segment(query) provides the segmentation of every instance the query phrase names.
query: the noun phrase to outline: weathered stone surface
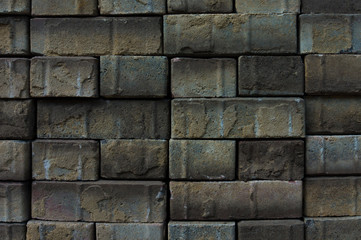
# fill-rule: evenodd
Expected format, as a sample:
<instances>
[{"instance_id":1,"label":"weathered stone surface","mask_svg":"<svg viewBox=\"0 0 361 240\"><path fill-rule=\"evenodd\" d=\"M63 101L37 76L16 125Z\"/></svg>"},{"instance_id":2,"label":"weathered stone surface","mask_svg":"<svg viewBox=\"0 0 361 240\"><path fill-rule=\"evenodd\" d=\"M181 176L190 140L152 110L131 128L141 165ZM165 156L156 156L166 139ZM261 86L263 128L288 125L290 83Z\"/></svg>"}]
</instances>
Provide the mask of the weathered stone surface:
<instances>
[{"instance_id":1,"label":"weathered stone surface","mask_svg":"<svg viewBox=\"0 0 361 240\"><path fill-rule=\"evenodd\" d=\"M255 96L253 95L266 96L275 95L302 96L304 89L304 69L302 60L300 56L241 56L239 59L238 82L239 94L242 96Z\"/></svg>"},{"instance_id":2,"label":"weathered stone surface","mask_svg":"<svg viewBox=\"0 0 361 240\"><path fill-rule=\"evenodd\" d=\"M33 100L10 100L8 101L4 100L0 100L0 138L5 139L32 139L34 135L35 108Z\"/></svg>"},{"instance_id":3,"label":"weathered stone surface","mask_svg":"<svg viewBox=\"0 0 361 240\"><path fill-rule=\"evenodd\" d=\"M361 133L361 98L357 97L307 97L305 102L306 104L306 128L307 134L356 134Z\"/></svg>"},{"instance_id":4,"label":"weathered stone surface","mask_svg":"<svg viewBox=\"0 0 361 240\"><path fill-rule=\"evenodd\" d=\"M29 180L31 175L31 149L30 142L18 141L0 140L0 180L5 180L22 181Z\"/></svg>"},{"instance_id":5,"label":"weathered stone surface","mask_svg":"<svg viewBox=\"0 0 361 240\"><path fill-rule=\"evenodd\" d=\"M32 145L32 178L38 180L64 180L68 181L81 180L98 180L99 164L99 144L95 141L75 141L53 140L35 140Z\"/></svg>"},{"instance_id":6,"label":"weathered stone surface","mask_svg":"<svg viewBox=\"0 0 361 240\"><path fill-rule=\"evenodd\" d=\"M273 180L302 180L304 175L304 142L300 140L291 141L281 140L275 141L240 141L238 147L239 147L238 156L238 178L245 181L258 179Z\"/></svg>"},{"instance_id":7,"label":"weathered stone surface","mask_svg":"<svg viewBox=\"0 0 361 240\"><path fill-rule=\"evenodd\" d=\"M237 76L236 61L233 59L207 59L185 58L173 58L171 63L172 65L171 87L173 97L236 97L236 86Z\"/></svg>"},{"instance_id":8,"label":"weathered stone surface","mask_svg":"<svg viewBox=\"0 0 361 240\"><path fill-rule=\"evenodd\" d=\"M233 11L233 1L231 0L181 0L183 1L175 0L168 0L168 12L171 13L226 13L230 12L229 13Z\"/></svg>"},{"instance_id":9,"label":"weathered stone surface","mask_svg":"<svg viewBox=\"0 0 361 240\"><path fill-rule=\"evenodd\" d=\"M27 55L29 52L29 28L28 30L29 19L26 17L0 17L0 55Z\"/></svg>"},{"instance_id":10,"label":"weathered stone surface","mask_svg":"<svg viewBox=\"0 0 361 240\"><path fill-rule=\"evenodd\" d=\"M171 182L170 185L171 196L170 201L170 216L172 220L222 220L257 219L290 218L298 218L302 216L302 181L289 182L281 181L252 181L250 182Z\"/></svg>"},{"instance_id":11,"label":"weathered stone surface","mask_svg":"<svg viewBox=\"0 0 361 240\"><path fill-rule=\"evenodd\" d=\"M29 98L29 62L27 59L15 58L0 58L0 98Z\"/></svg>"},{"instance_id":12,"label":"weathered stone surface","mask_svg":"<svg viewBox=\"0 0 361 240\"><path fill-rule=\"evenodd\" d=\"M170 15L164 16L164 53L169 54L185 55L194 54L203 54L207 55L214 54L230 54L253 53L297 53L296 15L292 14L268 15L228 14L186 14L184 15Z\"/></svg>"},{"instance_id":13,"label":"weathered stone surface","mask_svg":"<svg viewBox=\"0 0 361 240\"><path fill-rule=\"evenodd\" d=\"M352 177L336 178L338 177L329 178L323 177L325 178L306 178L305 182L304 195L304 215L311 217L338 216L356 216L361 214L361 198L359 197L361 193L361 177Z\"/></svg>"},{"instance_id":14,"label":"weathered stone surface","mask_svg":"<svg viewBox=\"0 0 361 240\"><path fill-rule=\"evenodd\" d=\"M264 14L283 13L299 13L300 11L300 1L302 0L270 0L266 1L262 0L235 0L236 11L239 13L254 13L258 14L260 13Z\"/></svg>"},{"instance_id":15,"label":"weathered stone surface","mask_svg":"<svg viewBox=\"0 0 361 240\"><path fill-rule=\"evenodd\" d=\"M323 1L315 0L302 0L302 12L305 13L361 13L361 1L357 0L321 0Z\"/></svg>"},{"instance_id":16,"label":"weathered stone surface","mask_svg":"<svg viewBox=\"0 0 361 240\"><path fill-rule=\"evenodd\" d=\"M344 15L340 14L336 15L328 14L304 14L300 16L300 50L302 54L317 53L357 53L361 52L361 15Z\"/></svg>"},{"instance_id":17,"label":"weathered stone surface","mask_svg":"<svg viewBox=\"0 0 361 240\"><path fill-rule=\"evenodd\" d=\"M38 101L38 126L37 130L39 138L82 138L101 139L124 138L156 138L167 139L169 136L169 101L119 100L101 100L96 100L80 101L70 100L59 101L53 100L42 100Z\"/></svg>"},{"instance_id":18,"label":"weathered stone surface","mask_svg":"<svg viewBox=\"0 0 361 240\"><path fill-rule=\"evenodd\" d=\"M149 0L145 1L137 0L138 1L130 0L99 0L99 6L100 14L105 15L114 15L137 14L166 14L166 0Z\"/></svg>"},{"instance_id":19,"label":"weathered stone surface","mask_svg":"<svg viewBox=\"0 0 361 240\"><path fill-rule=\"evenodd\" d=\"M109 181L87 182L50 182L33 182L32 191L32 217L38 219L46 220L71 221L119 222L161 222L165 221L166 215L166 188L165 184L161 182L149 181L145 182L139 181L134 182L124 181Z\"/></svg>"},{"instance_id":20,"label":"weathered stone surface","mask_svg":"<svg viewBox=\"0 0 361 240\"><path fill-rule=\"evenodd\" d=\"M138 240L164 240L164 225L160 223L144 224L135 223L135 224L130 223L126 224L122 224L100 223L96 223L96 229L97 239L101 240L102 239L106 240L106 239L129 240L127 239Z\"/></svg>"},{"instance_id":21,"label":"weathered stone surface","mask_svg":"<svg viewBox=\"0 0 361 240\"><path fill-rule=\"evenodd\" d=\"M340 217L336 218L305 218L305 240L333 240L358 239L361 235L361 217Z\"/></svg>"},{"instance_id":22,"label":"weathered stone surface","mask_svg":"<svg viewBox=\"0 0 361 240\"><path fill-rule=\"evenodd\" d=\"M31 20L31 50L34 54L55 55L81 55L85 56L102 55L137 55L161 54L162 50L161 17L126 17L110 18L100 17L98 18L35 18Z\"/></svg>"},{"instance_id":23,"label":"weathered stone surface","mask_svg":"<svg viewBox=\"0 0 361 240\"><path fill-rule=\"evenodd\" d=\"M168 225L168 240L175 240L180 239L184 240L205 239L213 239L232 240L236 240L235 236L236 228L234 222L181 222L171 221Z\"/></svg>"},{"instance_id":24,"label":"weathered stone surface","mask_svg":"<svg viewBox=\"0 0 361 240\"><path fill-rule=\"evenodd\" d=\"M304 240L304 225L303 221L297 220L259 220L257 221L243 221L238 223L238 239L241 240Z\"/></svg>"},{"instance_id":25,"label":"weathered stone surface","mask_svg":"<svg viewBox=\"0 0 361 240\"><path fill-rule=\"evenodd\" d=\"M170 140L169 147L170 156L169 161L169 177L172 179L183 179L206 180L235 180L236 152L236 141L224 141L202 140Z\"/></svg>"},{"instance_id":26,"label":"weathered stone surface","mask_svg":"<svg viewBox=\"0 0 361 240\"><path fill-rule=\"evenodd\" d=\"M166 173L168 162L168 140L103 140L101 143L101 177L111 179L162 179L166 177Z\"/></svg>"},{"instance_id":27,"label":"weathered stone surface","mask_svg":"<svg viewBox=\"0 0 361 240\"><path fill-rule=\"evenodd\" d=\"M88 15L92 16L97 15L97 0L53 0L49 1L39 0L32 0L32 16L53 16L76 15Z\"/></svg>"},{"instance_id":28,"label":"weathered stone surface","mask_svg":"<svg viewBox=\"0 0 361 240\"><path fill-rule=\"evenodd\" d=\"M19 224L14 223L8 224L10 223L0 223L0 235L2 240L26 240L26 226L25 222L24 224L19 223Z\"/></svg>"},{"instance_id":29,"label":"weathered stone surface","mask_svg":"<svg viewBox=\"0 0 361 240\"><path fill-rule=\"evenodd\" d=\"M307 55L305 58L305 68L306 72L305 77L305 90L307 94L322 95L348 94L361 95L360 73L361 71L361 55Z\"/></svg>"},{"instance_id":30,"label":"weathered stone surface","mask_svg":"<svg viewBox=\"0 0 361 240\"><path fill-rule=\"evenodd\" d=\"M304 137L304 103L302 99L298 98L239 98L237 99L178 99L172 101L172 138L261 138Z\"/></svg>"},{"instance_id":31,"label":"weathered stone surface","mask_svg":"<svg viewBox=\"0 0 361 240\"><path fill-rule=\"evenodd\" d=\"M27 221L30 217L30 189L28 183L0 182L0 222L22 222Z\"/></svg>"},{"instance_id":32,"label":"weathered stone surface","mask_svg":"<svg viewBox=\"0 0 361 240\"><path fill-rule=\"evenodd\" d=\"M0 14L9 14L13 15L18 14L26 15L30 13L30 1L28 0L1 0L0 10Z\"/></svg>"},{"instance_id":33,"label":"weathered stone surface","mask_svg":"<svg viewBox=\"0 0 361 240\"><path fill-rule=\"evenodd\" d=\"M166 97L168 93L168 62L167 57L159 56L100 56L101 66L101 96L108 97Z\"/></svg>"},{"instance_id":34,"label":"weathered stone surface","mask_svg":"<svg viewBox=\"0 0 361 240\"><path fill-rule=\"evenodd\" d=\"M27 223L27 240L63 240L67 239L82 240L80 239L89 240L95 240L94 236L95 232L95 228L93 223L87 223L65 222L60 222L40 221L32 220Z\"/></svg>"},{"instance_id":35,"label":"weathered stone surface","mask_svg":"<svg viewBox=\"0 0 361 240\"><path fill-rule=\"evenodd\" d=\"M30 92L32 97L98 97L98 78L99 72L98 61L96 58L84 57L80 58L76 57L36 57L31 60L30 82L31 87Z\"/></svg>"}]
</instances>

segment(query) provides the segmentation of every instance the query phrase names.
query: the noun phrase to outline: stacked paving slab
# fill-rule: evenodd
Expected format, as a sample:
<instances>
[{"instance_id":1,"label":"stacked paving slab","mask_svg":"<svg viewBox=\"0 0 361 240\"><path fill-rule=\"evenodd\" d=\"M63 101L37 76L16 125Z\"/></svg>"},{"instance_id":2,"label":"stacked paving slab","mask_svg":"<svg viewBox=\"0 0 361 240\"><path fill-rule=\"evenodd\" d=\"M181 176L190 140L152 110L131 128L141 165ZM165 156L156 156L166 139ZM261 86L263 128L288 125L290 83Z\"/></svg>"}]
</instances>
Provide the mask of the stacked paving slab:
<instances>
[{"instance_id":1,"label":"stacked paving slab","mask_svg":"<svg viewBox=\"0 0 361 240\"><path fill-rule=\"evenodd\" d=\"M361 232L361 54L361 0L88 0L0 0L0 240L201 240L360 240Z\"/></svg>"}]
</instances>

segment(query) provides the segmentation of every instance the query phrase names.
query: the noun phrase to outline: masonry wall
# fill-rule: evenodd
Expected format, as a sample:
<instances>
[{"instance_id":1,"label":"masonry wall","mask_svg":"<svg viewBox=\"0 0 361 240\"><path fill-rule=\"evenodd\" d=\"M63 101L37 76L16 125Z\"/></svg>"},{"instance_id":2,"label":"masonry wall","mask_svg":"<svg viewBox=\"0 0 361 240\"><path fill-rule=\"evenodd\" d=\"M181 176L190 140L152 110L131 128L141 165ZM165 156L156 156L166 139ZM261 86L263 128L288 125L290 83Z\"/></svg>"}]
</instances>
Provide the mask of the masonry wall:
<instances>
[{"instance_id":1,"label":"masonry wall","mask_svg":"<svg viewBox=\"0 0 361 240\"><path fill-rule=\"evenodd\" d=\"M0 240L138 240L192 240L196 239L239 240L358 240L361 234L361 54L361 4L358 0L115 0L0 0Z\"/></svg>"}]
</instances>

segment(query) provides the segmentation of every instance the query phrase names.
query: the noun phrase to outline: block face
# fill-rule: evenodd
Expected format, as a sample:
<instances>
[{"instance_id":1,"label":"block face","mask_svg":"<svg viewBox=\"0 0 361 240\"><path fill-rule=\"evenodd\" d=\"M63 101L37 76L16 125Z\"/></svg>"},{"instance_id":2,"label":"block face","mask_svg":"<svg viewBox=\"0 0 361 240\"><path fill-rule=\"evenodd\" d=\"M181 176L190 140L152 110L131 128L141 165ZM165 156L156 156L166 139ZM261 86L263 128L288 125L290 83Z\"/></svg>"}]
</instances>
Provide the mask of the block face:
<instances>
[{"instance_id":1,"label":"block face","mask_svg":"<svg viewBox=\"0 0 361 240\"><path fill-rule=\"evenodd\" d=\"M32 139L34 134L35 108L33 100L20 100L22 101L14 100L10 100L8 101L4 100L0 100L0 138L11 139Z\"/></svg>"},{"instance_id":2,"label":"block face","mask_svg":"<svg viewBox=\"0 0 361 240\"><path fill-rule=\"evenodd\" d=\"M338 14L340 15L324 14L304 14L300 16L300 50L302 54L317 53L356 53L361 52L361 36L360 32L361 26L361 15L346 15Z\"/></svg>"},{"instance_id":3,"label":"block face","mask_svg":"<svg viewBox=\"0 0 361 240\"><path fill-rule=\"evenodd\" d=\"M95 240L94 236L95 232L95 227L93 223L87 223L65 222L60 222L40 221L32 220L27 223L27 240L36 240L40 239L49 240L59 240L70 239L79 240L83 239L90 240Z\"/></svg>"},{"instance_id":4,"label":"block face","mask_svg":"<svg viewBox=\"0 0 361 240\"><path fill-rule=\"evenodd\" d=\"M214 54L230 54L253 53L261 53L265 54L274 53L297 53L296 15L291 14L271 15L228 14L186 14L184 15L170 15L164 16L164 52L167 54L188 55L193 54L203 54L207 55Z\"/></svg>"},{"instance_id":5,"label":"block face","mask_svg":"<svg viewBox=\"0 0 361 240\"><path fill-rule=\"evenodd\" d=\"M22 222L27 221L30 217L30 189L28 184L26 183L0 182L0 222Z\"/></svg>"},{"instance_id":6,"label":"block face","mask_svg":"<svg viewBox=\"0 0 361 240\"><path fill-rule=\"evenodd\" d=\"M0 10L0 14L11 15L9 14L14 15L19 14L26 15L30 13L30 1L28 0L2 0L1 3Z\"/></svg>"},{"instance_id":7,"label":"block face","mask_svg":"<svg viewBox=\"0 0 361 240\"><path fill-rule=\"evenodd\" d=\"M167 57L159 56L101 56L101 96L112 98L115 97L151 97L155 98L166 97L168 93L168 62Z\"/></svg>"},{"instance_id":8,"label":"block face","mask_svg":"<svg viewBox=\"0 0 361 240\"><path fill-rule=\"evenodd\" d=\"M26 228L26 224L20 224L22 223L17 224L13 223L9 224L10 223L0 223L0 235L2 238L2 240L26 240L26 233L27 229Z\"/></svg>"},{"instance_id":9,"label":"block face","mask_svg":"<svg viewBox=\"0 0 361 240\"><path fill-rule=\"evenodd\" d=\"M243 240L288 240L304 240L304 225L303 221L295 220L259 220L257 221L243 221L238 223L238 239Z\"/></svg>"},{"instance_id":10,"label":"block face","mask_svg":"<svg viewBox=\"0 0 361 240\"><path fill-rule=\"evenodd\" d=\"M164 183L151 181L144 182L138 181L134 182L122 181L99 181L94 183L90 182L33 182L32 191L32 217L37 219L46 220L69 221L85 221L108 222L150 222L148 223L165 221L166 215L166 187Z\"/></svg>"},{"instance_id":11,"label":"block face","mask_svg":"<svg viewBox=\"0 0 361 240\"><path fill-rule=\"evenodd\" d=\"M241 98L236 99L229 99L225 100L217 99L178 99L172 101L172 138L279 138L286 137L291 138L304 136L304 104L302 99L296 98Z\"/></svg>"},{"instance_id":12,"label":"block face","mask_svg":"<svg viewBox=\"0 0 361 240\"><path fill-rule=\"evenodd\" d=\"M232 240L236 240L235 230L235 223L231 222L183 222L171 221L168 225L168 239L172 240L181 239L187 240L200 239L213 239Z\"/></svg>"},{"instance_id":13,"label":"block face","mask_svg":"<svg viewBox=\"0 0 361 240\"><path fill-rule=\"evenodd\" d=\"M164 140L103 140L101 143L101 177L109 179L164 179L166 176L166 171L168 163L168 141Z\"/></svg>"},{"instance_id":14,"label":"block face","mask_svg":"<svg viewBox=\"0 0 361 240\"><path fill-rule=\"evenodd\" d=\"M164 240L164 225L160 223L142 224L137 223L135 224L130 223L124 224L100 223L96 223L96 229L97 239L110 239L125 240L129 239L136 240Z\"/></svg>"},{"instance_id":15,"label":"block face","mask_svg":"<svg viewBox=\"0 0 361 240\"><path fill-rule=\"evenodd\" d=\"M315 217L338 216L356 216L361 214L361 200L359 197L361 189L361 178L357 177L337 178L338 177L328 178L306 178L304 192L305 190L304 201L305 206L304 211L304 216Z\"/></svg>"},{"instance_id":16,"label":"block face","mask_svg":"<svg viewBox=\"0 0 361 240\"><path fill-rule=\"evenodd\" d=\"M28 30L29 19L26 17L0 17L0 55L27 55L29 52L29 28Z\"/></svg>"},{"instance_id":17,"label":"block face","mask_svg":"<svg viewBox=\"0 0 361 240\"><path fill-rule=\"evenodd\" d=\"M238 147L238 178L244 181L260 179L269 180L302 180L304 175L304 142L300 140L291 141L287 140L278 140L276 141L240 141Z\"/></svg>"},{"instance_id":18,"label":"block face","mask_svg":"<svg viewBox=\"0 0 361 240\"><path fill-rule=\"evenodd\" d=\"M98 180L99 164L99 144L95 141L75 141L53 140L37 140L32 143L32 175L33 179L38 180L74 181L77 180Z\"/></svg>"},{"instance_id":19,"label":"block face","mask_svg":"<svg viewBox=\"0 0 361 240\"><path fill-rule=\"evenodd\" d=\"M15 58L0 58L0 98L29 98L29 62L27 59Z\"/></svg>"},{"instance_id":20,"label":"block face","mask_svg":"<svg viewBox=\"0 0 361 240\"><path fill-rule=\"evenodd\" d=\"M289 182L281 181L253 181L251 182L170 182L170 189L171 194L170 203L170 216L172 220L229 220L252 219L296 218L302 217L302 181Z\"/></svg>"},{"instance_id":21,"label":"block face","mask_svg":"<svg viewBox=\"0 0 361 240\"><path fill-rule=\"evenodd\" d=\"M305 71L306 69L305 81L306 93L314 95L329 95L344 94L361 95L361 89L359 75L358 73L361 71L361 55L307 55L305 58Z\"/></svg>"},{"instance_id":22,"label":"block face","mask_svg":"<svg viewBox=\"0 0 361 240\"><path fill-rule=\"evenodd\" d=\"M361 99L358 97L307 97L305 102L306 104L306 128L307 134L356 134L361 133L361 118L360 103Z\"/></svg>"},{"instance_id":23,"label":"block face","mask_svg":"<svg viewBox=\"0 0 361 240\"><path fill-rule=\"evenodd\" d=\"M38 138L82 138L101 139L124 138L154 138L167 139L169 136L169 101L119 100L99 100L78 101L70 100L57 101L55 100L38 101Z\"/></svg>"},{"instance_id":24,"label":"block face","mask_svg":"<svg viewBox=\"0 0 361 240\"><path fill-rule=\"evenodd\" d=\"M0 140L0 180L4 180L23 181L30 179L31 165L31 147L30 142L20 141Z\"/></svg>"},{"instance_id":25,"label":"block face","mask_svg":"<svg viewBox=\"0 0 361 240\"><path fill-rule=\"evenodd\" d=\"M182 1L176 0L168 0L168 13L229 13L233 11L233 1L231 0L215 0L217 1L211 0L186 0Z\"/></svg>"},{"instance_id":26,"label":"block face","mask_svg":"<svg viewBox=\"0 0 361 240\"><path fill-rule=\"evenodd\" d=\"M334 240L353 239L357 239L361 234L361 217L339 217L337 218L305 218L305 234L306 240L320 239L325 240Z\"/></svg>"},{"instance_id":27,"label":"block face","mask_svg":"<svg viewBox=\"0 0 361 240\"><path fill-rule=\"evenodd\" d=\"M32 97L98 97L98 76L99 72L98 61L96 58L60 57L36 57L31 60L30 83L31 87L30 92Z\"/></svg>"},{"instance_id":28,"label":"block face","mask_svg":"<svg viewBox=\"0 0 361 240\"><path fill-rule=\"evenodd\" d=\"M236 11L239 13L252 13L259 14L259 13L263 14L286 13L299 13L300 11L300 1L302 0L269 0L271 1L255 0L250 1L248 0L237 0L235 1Z\"/></svg>"},{"instance_id":29,"label":"block face","mask_svg":"<svg viewBox=\"0 0 361 240\"><path fill-rule=\"evenodd\" d=\"M127 17L109 18L99 17L97 18L35 18L31 20L31 50L33 54L54 55L63 55L67 56L76 55L90 56L99 55L139 55L160 54L162 51L161 36L161 17Z\"/></svg>"},{"instance_id":30,"label":"block face","mask_svg":"<svg viewBox=\"0 0 361 240\"><path fill-rule=\"evenodd\" d=\"M305 13L337 13L335 14L344 13L361 13L361 2L357 0L325 0L321 1L315 0L302 0L302 12Z\"/></svg>"},{"instance_id":31,"label":"block face","mask_svg":"<svg viewBox=\"0 0 361 240\"><path fill-rule=\"evenodd\" d=\"M242 56L239 58L238 85L239 95L244 96L268 96L272 95L301 96L303 95L304 87L304 69L301 57L297 56Z\"/></svg>"},{"instance_id":32,"label":"block face","mask_svg":"<svg viewBox=\"0 0 361 240\"><path fill-rule=\"evenodd\" d=\"M169 163L169 177L172 179L182 179L205 180L235 180L236 150L236 141L224 141L202 140L170 140L170 145L169 150L170 154Z\"/></svg>"},{"instance_id":33,"label":"block face","mask_svg":"<svg viewBox=\"0 0 361 240\"><path fill-rule=\"evenodd\" d=\"M166 0L150 0L144 1L124 0L99 0L99 10L102 15L115 15L138 14L166 14Z\"/></svg>"},{"instance_id":34,"label":"block face","mask_svg":"<svg viewBox=\"0 0 361 240\"><path fill-rule=\"evenodd\" d=\"M32 0L32 16L53 16L76 15L85 15L92 16L97 15L97 0L54 0L50 1L36 0Z\"/></svg>"},{"instance_id":35,"label":"block face","mask_svg":"<svg viewBox=\"0 0 361 240\"><path fill-rule=\"evenodd\" d=\"M237 76L236 61L233 59L219 59L215 58L213 59L179 58L173 58L171 62L172 66L171 86L172 96L177 97L236 97L236 86Z\"/></svg>"}]
</instances>

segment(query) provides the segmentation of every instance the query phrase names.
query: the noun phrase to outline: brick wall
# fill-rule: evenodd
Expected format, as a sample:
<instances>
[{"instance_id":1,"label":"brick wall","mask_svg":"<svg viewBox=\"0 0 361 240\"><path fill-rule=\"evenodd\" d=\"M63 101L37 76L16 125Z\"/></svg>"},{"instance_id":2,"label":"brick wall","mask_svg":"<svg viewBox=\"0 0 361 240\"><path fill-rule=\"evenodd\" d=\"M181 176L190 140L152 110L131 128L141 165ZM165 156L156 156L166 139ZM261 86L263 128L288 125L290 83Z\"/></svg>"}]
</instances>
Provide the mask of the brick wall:
<instances>
[{"instance_id":1,"label":"brick wall","mask_svg":"<svg viewBox=\"0 0 361 240\"><path fill-rule=\"evenodd\" d=\"M52 0L0 0L0 240L162 240L359 240L361 235L361 78L361 7L360 0Z\"/></svg>"}]
</instances>

